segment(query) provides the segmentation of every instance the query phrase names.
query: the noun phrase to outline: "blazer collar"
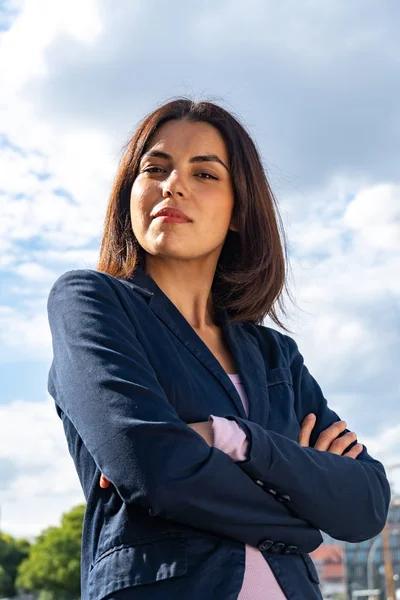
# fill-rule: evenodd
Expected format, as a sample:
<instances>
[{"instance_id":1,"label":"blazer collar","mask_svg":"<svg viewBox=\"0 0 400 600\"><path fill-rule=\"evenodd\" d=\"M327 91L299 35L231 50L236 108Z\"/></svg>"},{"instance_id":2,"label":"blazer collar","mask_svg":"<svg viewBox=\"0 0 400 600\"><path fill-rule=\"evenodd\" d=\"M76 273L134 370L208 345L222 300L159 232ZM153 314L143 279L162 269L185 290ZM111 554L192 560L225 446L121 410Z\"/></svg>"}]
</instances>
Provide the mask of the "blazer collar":
<instances>
[{"instance_id":1,"label":"blazer collar","mask_svg":"<svg viewBox=\"0 0 400 600\"><path fill-rule=\"evenodd\" d=\"M217 320L222 329L224 338L234 357L241 382L247 395L249 403L249 415L246 414L242 401L233 383L217 359L186 319L174 304L150 276L138 266L129 281L133 284L137 291L148 298L149 307L170 330L218 381L223 387L231 399L236 412L242 417L266 425L268 417L269 406L266 367L256 338L247 332L243 326L243 322L229 323L226 309L221 309L217 314Z\"/></svg>"}]
</instances>

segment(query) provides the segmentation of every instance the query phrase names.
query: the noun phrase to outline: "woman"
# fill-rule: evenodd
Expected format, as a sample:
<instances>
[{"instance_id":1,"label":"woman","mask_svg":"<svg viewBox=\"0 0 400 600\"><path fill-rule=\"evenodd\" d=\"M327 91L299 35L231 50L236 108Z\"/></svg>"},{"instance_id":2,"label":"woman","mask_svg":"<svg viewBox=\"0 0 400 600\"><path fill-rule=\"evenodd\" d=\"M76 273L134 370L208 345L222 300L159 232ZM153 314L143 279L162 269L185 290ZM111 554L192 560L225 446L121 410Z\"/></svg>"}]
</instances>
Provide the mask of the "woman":
<instances>
[{"instance_id":1,"label":"woman","mask_svg":"<svg viewBox=\"0 0 400 600\"><path fill-rule=\"evenodd\" d=\"M216 104L179 99L163 105L144 119L126 147L109 200L98 268L67 271L54 284L47 299L54 354L48 386L63 426L87 502L82 541L82 600L237 599L293 600L321 598L318 575L309 554L322 543L321 529L338 539L354 542L372 538L384 528L391 494L383 465L372 457L329 406L291 337L261 324L267 314L286 331L275 312L285 285L285 256L277 225L278 213L254 143L237 119Z\"/></svg>"}]
</instances>

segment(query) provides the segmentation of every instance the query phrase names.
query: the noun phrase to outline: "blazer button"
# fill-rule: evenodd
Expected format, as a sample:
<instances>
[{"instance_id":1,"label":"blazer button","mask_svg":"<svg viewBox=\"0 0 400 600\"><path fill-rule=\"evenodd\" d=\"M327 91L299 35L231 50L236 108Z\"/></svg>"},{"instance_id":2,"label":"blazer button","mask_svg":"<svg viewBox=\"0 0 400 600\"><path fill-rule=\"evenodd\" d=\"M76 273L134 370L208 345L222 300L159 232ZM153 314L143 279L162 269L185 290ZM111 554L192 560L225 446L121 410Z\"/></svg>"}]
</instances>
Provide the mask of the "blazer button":
<instances>
[{"instance_id":1,"label":"blazer button","mask_svg":"<svg viewBox=\"0 0 400 600\"><path fill-rule=\"evenodd\" d=\"M283 550L283 554L287 554L296 553L296 552L298 549L299 548L295 545L288 545L284 551Z\"/></svg>"},{"instance_id":2,"label":"blazer button","mask_svg":"<svg viewBox=\"0 0 400 600\"><path fill-rule=\"evenodd\" d=\"M283 549L287 546L283 543L276 543L270 548L270 552L277 553L282 553Z\"/></svg>"},{"instance_id":3,"label":"blazer button","mask_svg":"<svg viewBox=\"0 0 400 600\"><path fill-rule=\"evenodd\" d=\"M258 547L260 551L262 551L269 550L274 544L275 543L271 540L265 540L259 544Z\"/></svg>"},{"instance_id":4,"label":"blazer button","mask_svg":"<svg viewBox=\"0 0 400 600\"><path fill-rule=\"evenodd\" d=\"M281 495L277 496L278 501L282 503L287 503L291 501L291 499L289 495Z\"/></svg>"},{"instance_id":5,"label":"blazer button","mask_svg":"<svg viewBox=\"0 0 400 600\"><path fill-rule=\"evenodd\" d=\"M260 480L256 480L256 483L260 486L264 487L264 483Z\"/></svg>"},{"instance_id":6,"label":"blazer button","mask_svg":"<svg viewBox=\"0 0 400 600\"><path fill-rule=\"evenodd\" d=\"M274 496L275 496L276 498L277 494L276 490L275 490L271 488L267 490L268 492L269 493Z\"/></svg>"}]
</instances>

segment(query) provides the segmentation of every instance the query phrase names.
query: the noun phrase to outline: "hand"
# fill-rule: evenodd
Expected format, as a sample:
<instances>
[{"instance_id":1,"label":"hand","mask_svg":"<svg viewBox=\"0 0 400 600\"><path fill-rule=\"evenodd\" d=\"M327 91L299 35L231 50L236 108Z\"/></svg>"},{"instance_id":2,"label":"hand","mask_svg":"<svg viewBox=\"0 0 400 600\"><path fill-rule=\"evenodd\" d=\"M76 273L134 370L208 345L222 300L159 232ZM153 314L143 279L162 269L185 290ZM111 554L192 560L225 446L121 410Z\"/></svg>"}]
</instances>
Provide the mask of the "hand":
<instances>
[{"instance_id":1,"label":"hand","mask_svg":"<svg viewBox=\"0 0 400 600\"><path fill-rule=\"evenodd\" d=\"M105 489L108 488L111 483L109 480L107 480L103 474L101 474L100 481L100 487Z\"/></svg>"},{"instance_id":2,"label":"hand","mask_svg":"<svg viewBox=\"0 0 400 600\"><path fill-rule=\"evenodd\" d=\"M326 429L321 432L313 448L323 451L327 451L335 454L342 455L355 459L363 450L363 444L357 444L350 450L343 455L344 450L353 442L357 439L357 434L353 432L349 432L338 438L337 436L346 429L347 425L346 421L339 421L334 423ZM310 413L303 421L301 426L299 438L299 444L305 447L309 446L311 432L314 427L316 422L316 414Z\"/></svg>"},{"instance_id":3,"label":"hand","mask_svg":"<svg viewBox=\"0 0 400 600\"><path fill-rule=\"evenodd\" d=\"M206 441L209 446L213 446L213 436L212 425L211 421L206 421L204 422L200 422L189 424L188 425L198 433ZM110 481L106 479L104 475L101 473L100 482L100 487L105 489L109 487Z\"/></svg>"},{"instance_id":4,"label":"hand","mask_svg":"<svg viewBox=\"0 0 400 600\"><path fill-rule=\"evenodd\" d=\"M191 423L187 424L198 433L206 441L209 446L213 446L214 439L213 438L212 421L205 421L203 422Z\"/></svg>"}]
</instances>

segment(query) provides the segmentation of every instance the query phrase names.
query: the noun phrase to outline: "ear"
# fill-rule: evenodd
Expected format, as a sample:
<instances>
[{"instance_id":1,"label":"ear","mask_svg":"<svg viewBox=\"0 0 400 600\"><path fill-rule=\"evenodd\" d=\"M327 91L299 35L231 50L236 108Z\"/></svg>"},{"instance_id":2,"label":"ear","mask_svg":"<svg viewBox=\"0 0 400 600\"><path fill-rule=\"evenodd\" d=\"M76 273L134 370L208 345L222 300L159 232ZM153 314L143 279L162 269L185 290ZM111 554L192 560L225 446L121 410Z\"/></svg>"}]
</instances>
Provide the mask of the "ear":
<instances>
[{"instance_id":1,"label":"ear","mask_svg":"<svg viewBox=\"0 0 400 600\"><path fill-rule=\"evenodd\" d=\"M237 232L239 231L239 229L237 225L237 221L236 218L232 218L231 221L229 228L229 230L231 230Z\"/></svg>"}]
</instances>

